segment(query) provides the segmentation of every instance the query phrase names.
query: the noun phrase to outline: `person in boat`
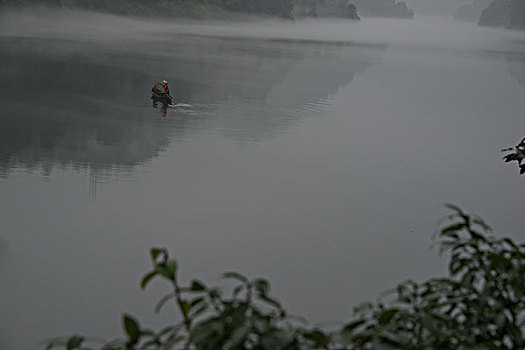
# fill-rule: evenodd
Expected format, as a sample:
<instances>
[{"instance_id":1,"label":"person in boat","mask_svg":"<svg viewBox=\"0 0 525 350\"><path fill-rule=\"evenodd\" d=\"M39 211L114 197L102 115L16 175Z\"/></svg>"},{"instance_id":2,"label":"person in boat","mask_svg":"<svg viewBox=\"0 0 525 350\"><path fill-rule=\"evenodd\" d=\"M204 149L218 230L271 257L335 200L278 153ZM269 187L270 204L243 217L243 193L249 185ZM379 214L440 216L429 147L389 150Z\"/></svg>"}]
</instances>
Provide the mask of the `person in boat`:
<instances>
[{"instance_id":1,"label":"person in boat","mask_svg":"<svg viewBox=\"0 0 525 350\"><path fill-rule=\"evenodd\" d=\"M163 80L162 83L156 82L152 88L152 90L151 88L152 94L151 98L153 102L153 105L155 108L160 101L165 107L169 104L172 104L172 98L170 94L168 83L166 80Z\"/></svg>"},{"instance_id":2,"label":"person in boat","mask_svg":"<svg viewBox=\"0 0 525 350\"><path fill-rule=\"evenodd\" d=\"M164 91L165 92L167 96L171 97L168 85L168 82L165 80L163 80L162 84Z\"/></svg>"},{"instance_id":3,"label":"person in boat","mask_svg":"<svg viewBox=\"0 0 525 350\"><path fill-rule=\"evenodd\" d=\"M160 95L162 94L162 86L159 82L155 82L151 90L153 94Z\"/></svg>"}]
</instances>

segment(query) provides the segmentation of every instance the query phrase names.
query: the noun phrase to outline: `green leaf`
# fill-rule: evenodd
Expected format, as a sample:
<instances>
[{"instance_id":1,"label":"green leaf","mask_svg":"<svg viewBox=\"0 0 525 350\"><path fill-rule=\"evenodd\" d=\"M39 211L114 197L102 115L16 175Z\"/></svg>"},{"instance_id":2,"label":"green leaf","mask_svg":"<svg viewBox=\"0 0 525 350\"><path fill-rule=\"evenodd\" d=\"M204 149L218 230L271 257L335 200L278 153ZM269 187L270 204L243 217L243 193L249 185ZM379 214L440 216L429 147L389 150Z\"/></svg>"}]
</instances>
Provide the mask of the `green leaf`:
<instances>
[{"instance_id":1,"label":"green leaf","mask_svg":"<svg viewBox=\"0 0 525 350\"><path fill-rule=\"evenodd\" d=\"M159 313L164 305L170 300L176 298L175 293L170 293L161 298L160 300L157 304L155 308L155 313Z\"/></svg>"},{"instance_id":2,"label":"green leaf","mask_svg":"<svg viewBox=\"0 0 525 350\"><path fill-rule=\"evenodd\" d=\"M191 285L190 290L194 292L206 291L206 286L201 282L197 280L193 280Z\"/></svg>"},{"instance_id":3,"label":"green leaf","mask_svg":"<svg viewBox=\"0 0 525 350\"><path fill-rule=\"evenodd\" d=\"M452 276L454 276L458 274L464 270L470 267L469 264L471 261L470 259L462 258L458 258L456 259L452 259L449 265L449 271Z\"/></svg>"},{"instance_id":4,"label":"green leaf","mask_svg":"<svg viewBox=\"0 0 525 350\"><path fill-rule=\"evenodd\" d=\"M183 314L187 316L188 315L191 308L190 302L189 304L188 301L184 300L181 300L180 303L180 307Z\"/></svg>"},{"instance_id":5,"label":"green leaf","mask_svg":"<svg viewBox=\"0 0 525 350\"><path fill-rule=\"evenodd\" d=\"M208 294L211 299L220 299L222 294L221 290L218 288L212 288L208 290Z\"/></svg>"},{"instance_id":6,"label":"green leaf","mask_svg":"<svg viewBox=\"0 0 525 350\"><path fill-rule=\"evenodd\" d=\"M498 313L495 318L495 323L498 328L502 329L506 325L507 321L505 314L502 312Z\"/></svg>"},{"instance_id":7,"label":"green leaf","mask_svg":"<svg viewBox=\"0 0 525 350\"><path fill-rule=\"evenodd\" d=\"M421 317L421 322L424 328L425 328L431 332L432 333L434 333L435 332L434 321L432 316L427 314L423 314Z\"/></svg>"},{"instance_id":8,"label":"green leaf","mask_svg":"<svg viewBox=\"0 0 525 350\"><path fill-rule=\"evenodd\" d=\"M152 271L144 276L141 281L141 289L144 290L149 282L151 281L151 279L157 275L157 273L156 271Z\"/></svg>"},{"instance_id":9,"label":"green leaf","mask_svg":"<svg viewBox=\"0 0 525 350\"><path fill-rule=\"evenodd\" d=\"M155 264L157 261L158 256L162 254L166 254L165 249L161 248L152 248L150 251L150 255L153 263Z\"/></svg>"},{"instance_id":10,"label":"green leaf","mask_svg":"<svg viewBox=\"0 0 525 350\"><path fill-rule=\"evenodd\" d=\"M305 334L304 337L312 341L316 347L323 347L327 345L330 341L330 338L323 332L317 329L312 331Z\"/></svg>"},{"instance_id":11,"label":"green leaf","mask_svg":"<svg viewBox=\"0 0 525 350\"><path fill-rule=\"evenodd\" d=\"M243 348L245 347L240 347L244 342L246 338L250 332L251 328L248 324L243 324L243 325L233 331L229 340L223 349L225 350L229 350Z\"/></svg>"},{"instance_id":12,"label":"green leaf","mask_svg":"<svg viewBox=\"0 0 525 350\"><path fill-rule=\"evenodd\" d=\"M232 294L234 298L246 287L243 285L239 285L235 287Z\"/></svg>"},{"instance_id":13,"label":"green leaf","mask_svg":"<svg viewBox=\"0 0 525 350\"><path fill-rule=\"evenodd\" d=\"M190 308L192 308L200 304L205 301L205 298L203 297L199 297L194 299L193 299L190 304Z\"/></svg>"},{"instance_id":14,"label":"green leaf","mask_svg":"<svg viewBox=\"0 0 525 350\"><path fill-rule=\"evenodd\" d=\"M511 267L512 265L511 261L510 261L506 258L505 258L503 254L490 253L487 257L488 259L491 263L494 268L502 268L507 269Z\"/></svg>"},{"instance_id":15,"label":"green leaf","mask_svg":"<svg viewBox=\"0 0 525 350\"><path fill-rule=\"evenodd\" d=\"M454 224L447 227L440 231L443 236L446 236L452 233L454 233L463 229L467 227L468 226L464 223L457 223L459 224Z\"/></svg>"},{"instance_id":16,"label":"green leaf","mask_svg":"<svg viewBox=\"0 0 525 350\"><path fill-rule=\"evenodd\" d=\"M489 232L493 230L492 229L482 218L476 218L472 220L472 222L482 227L485 231Z\"/></svg>"},{"instance_id":17,"label":"green leaf","mask_svg":"<svg viewBox=\"0 0 525 350\"><path fill-rule=\"evenodd\" d=\"M155 268L155 272L161 275L170 280L174 281L174 276L166 266L162 265L156 265Z\"/></svg>"},{"instance_id":18,"label":"green leaf","mask_svg":"<svg viewBox=\"0 0 525 350\"><path fill-rule=\"evenodd\" d=\"M192 307L191 318L194 318L198 316L204 312L208 310L208 305L206 304L204 304L197 308L196 309Z\"/></svg>"},{"instance_id":19,"label":"green leaf","mask_svg":"<svg viewBox=\"0 0 525 350\"><path fill-rule=\"evenodd\" d=\"M516 244L509 238L504 238L503 241L507 243L509 245L515 249L517 249L518 248Z\"/></svg>"},{"instance_id":20,"label":"green leaf","mask_svg":"<svg viewBox=\"0 0 525 350\"><path fill-rule=\"evenodd\" d=\"M261 293L258 297L263 301L273 306L279 310L282 310L282 307L280 303L275 299L266 295Z\"/></svg>"},{"instance_id":21,"label":"green leaf","mask_svg":"<svg viewBox=\"0 0 525 350\"><path fill-rule=\"evenodd\" d=\"M168 326L161 330L157 335L159 337L161 337L169 333L177 334L177 332L181 326Z\"/></svg>"},{"instance_id":22,"label":"green leaf","mask_svg":"<svg viewBox=\"0 0 525 350\"><path fill-rule=\"evenodd\" d=\"M142 329L141 332L141 336L143 336L154 337L155 335L155 334L152 330L148 329Z\"/></svg>"},{"instance_id":23,"label":"green leaf","mask_svg":"<svg viewBox=\"0 0 525 350\"><path fill-rule=\"evenodd\" d=\"M165 350L169 350L174 349L174 346L178 343L186 339L186 337L182 336L171 336L165 341L162 348L160 349Z\"/></svg>"},{"instance_id":24,"label":"green leaf","mask_svg":"<svg viewBox=\"0 0 525 350\"><path fill-rule=\"evenodd\" d=\"M461 215L465 215L464 214L461 208L453 204L449 203L445 203L445 207L446 207L456 212Z\"/></svg>"},{"instance_id":25,"label":"green leaf","mask_svg":"<svg viewBox=\"0 0 525 350\"><path fill-rule=\"evenodd\" d=\"M123 317L123 326L126 333L129 339L129 343L135 344L137 343L140 337L140 329L138 324L136 320L132 317L126 314Z\"/></svg>"},{"instance_id":26,"label":"green leaf","mask_svg":"<svg viewBox=\"0 0 525 350\"><path fill-rule=\"evenodd\" d=\"M360 326L364 324L367 321L363 320L357 320L355 321L350 323L344 326L342 330L343 333L350 333Z\"/></svg>"},{"instance_id":27,"label":"green leaf","mask_svg":"<svg viewBox=\"0 0 525 350\"><path fill-rule=\"evenodd\" d=\"M396 309L390 309L383 312L382 312L378 319L379 326L380 325L384 325L388 324L391 320L398 312L398 310Z\"/></svg>"},{"instance_id":28,"label":"green leaf","mask_svg":"<svg viewBox=\"0 0 525 350\"><path fill-rule=\"evenodd\" d=\"M469 233L471 236L473 240L478 240L484 242L488 241L487 240L483 234L476 232L472 230L470 230Z\"/></svg>"},{"instance_id":29,"label":"green leaf","mask_svg":"<svg viewBox=\"0 0 525 350\"><path fill-rule=\"evenodd\" d=\"M524 344L525 346L525 341L522 334L521 330L513 325L508 325L507 329L508 333L514 344L516 349L523 348Z\"/></svg>"},{"instance_id":30,"label":"green leaf","mask_svg":"<svg viewBox=\"0 0 525 350\"><path fill-rule=\"evenodd\" d=\"M243 283L247 283L248 281L248 279L242 275L238 273L234 272L229 272L225 273L221 276L225 279L235 279Z\"/></svg>"},{"instance_id":31,"label":"green leaf","mask_svg":"<svg viewBox=\"0 0 525 350\"><path fill-rule=\"evenodd\" d=\"M66 345L66 349L68 350L72 350L79 349L83 342L84 342L85 338L80 336L73 336L69 338Z\"/></svg>"},{"instance_id":32,"label":"green leaf","mask_svg":"<svg viewBox=\"0 0 525 350\"><path fill-rule=\"evenodd\" d=\"M192 331L190 336L191 342L196 344L198 349L205 349L205 345L208 339L211 339L216 330L221 328L222 322L215 320L209 321L198 324Z\"/></svg>"},{"instance_id":33,"label":"green leaf","mask_svg":"<svg viewBox=\"0 0 525 350\"><path fill-rule=\"evenodd\" d=\"M256 290L260 292L262 294L267 294L270 289L270 285L268 281L264 279L258 279L252 282Z\"/></svg>"},{"instance_id":34,"label":"green leaf","mask_svg":"<svg viewBox=\"0 0 525 350\"><path fill-rule=\"evenodd\" d=\"M173 259L168 260L165 265L169 272L172 277L173 280L175 280L175 278L177 271L177 261Z\"/></svg>"},{"instance_id":35,"label":"green leaf","mask_svg":"<svg viewBox=\"0 0 525 350\"><path fill-rule=\"evenodd\" d=\"M473 285L475 281L477 271L473 270L471 271L470 271L464 275L461 282L461 286L466 289L469 289L474 287Z\"/></svg>"},{"instance_id":36,"label":"green leaf","mask_svg":"<svg viewBox=\"0 0 525 350\"><path fill-rule=\"evenodd\" d=\"M383 345L386 345L391 348L396 349L405 349L407 348L406 344L403 343L401 339L396 339L396 336L399 337L399 335L393 334L387 334L383 335L379 335L379 343Z\"/></svg>"}]
</instances>

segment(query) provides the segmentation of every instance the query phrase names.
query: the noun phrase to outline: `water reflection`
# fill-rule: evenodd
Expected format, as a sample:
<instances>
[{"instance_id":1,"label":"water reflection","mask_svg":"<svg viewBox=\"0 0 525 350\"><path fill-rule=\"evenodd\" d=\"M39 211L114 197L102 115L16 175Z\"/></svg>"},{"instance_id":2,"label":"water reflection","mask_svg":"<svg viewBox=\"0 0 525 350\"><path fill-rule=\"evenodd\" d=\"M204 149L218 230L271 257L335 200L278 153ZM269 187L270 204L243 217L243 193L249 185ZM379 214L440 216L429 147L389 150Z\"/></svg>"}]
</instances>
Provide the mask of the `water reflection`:
<instances>
[{"instance_id":1,"label":"water reflection","mask_svg":"<svg viewBox=\"0 0 525 350\"><path fill-rule=\"evenodd\" d=\"M507 62L509 69L509 74L523 87L525 87L525 42L512 40L506 44L505 50L487 50L482 52L479 56L483 58L498 60L503 60Z\"/></svg>"},{"instance_id":2,"label":"water reflection","mask_svg":"<svg viewBox=\"0 0 525 350\"><path fill-rule=\"evenodd\" d=\"M41 168L44 175L49 175L54 166L88 167L109 173L121 169L127 169L155 156L169 142L167 131L145 122L133 105L142 97L134 87L141 84L143 77L123 67L102 65L83 55L61 52L57 47L68 44L51 41L40 43L33 40L24 40L20 43L2 42L2 61L1 86L8 87L2 94L3 113L0 122L0 167L5 175L10 169L22 166L28 169Z\"/></svg>"},{"instance_id":3,"label":"water reflection","mask_svg":"<svg viewBox=\"0 0 525 350\"><path fill-rule=\"evenodd\" d=\"M0 43L2 52L0 77L2 113L0 117L0 174L5 177L14 169L38 170L48 177L55 166L87 169L94 184L104 178L131 172L134 167L158 156L175 136L183 139L187 128L197 132L207 129L238 140L256 140L268 138L287 131L300 121L324 108L326 98L353 80L354 76L379 61L381 49L344 45L257 39L219 38L191 35L179 35L165 40L100 43L90 43L59 39L3 38ZM156 117L160 110L152 110L148 95L152 82L165 78L169 80L176 102L189 103L194 107L163 110L160 118ZM162 123L167 120L176 122Z\"/></svg>"},{"instance_id":4,"label":"water reflection","mask_svg":"<svg viewBox=\"0 0 525 350\"><path fill-rule=\"evenodd\" d=\"M1 236L0 237L0 267L1 267L7 258L7 257L9 253L9 247L6 240ZM1 340L0 342L1 344Z\"/></svg>"},{"instance_id":5,"label":"water reflection","mask_svg":"<svg viewBox=\"0 0 525 350\"><path fill-rule=\"evenodd\" d=\"M506 58L509 65L509 72L524 89L525 87L525 54L521 53L522 54L513 53L515 54L507 54Z\"/></svg>"}]
</instances>

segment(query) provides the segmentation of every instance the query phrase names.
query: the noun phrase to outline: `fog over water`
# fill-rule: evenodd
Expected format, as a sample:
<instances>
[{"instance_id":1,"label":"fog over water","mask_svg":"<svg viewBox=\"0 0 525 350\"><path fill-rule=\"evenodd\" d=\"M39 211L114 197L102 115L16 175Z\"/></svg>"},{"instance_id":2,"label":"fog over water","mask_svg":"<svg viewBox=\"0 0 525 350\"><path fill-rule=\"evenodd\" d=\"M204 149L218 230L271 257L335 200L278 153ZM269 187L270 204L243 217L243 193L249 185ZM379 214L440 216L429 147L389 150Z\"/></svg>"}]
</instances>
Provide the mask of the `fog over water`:
<instances>
[{"instance_id":1,"label":"fog over water","mask_svg":"<svg viewBox=\"0 0 525 350\"><path fill-rule=\"evenodd\" d=\"M120 314L131 313L153 328L171 317L169 312L153 315L154 304L164 290L160 284L143 293L138 287L140 276L149 269L147 251L152 246L167 246L178 259L183 279L198 277L214 284L222 272L233 270L270 279L274 292L288 309L316 323L349 319L357 302L374 299L384 290L407 278L419 280L444 273L444 262L430 246L436 221L446 213L441 204L450 201L482 216L500 232L522 241L525 185L515 166L502 163L500 149L513 146L525 135L525 33L457 23L445 17L419 16L412 20L367 19L357 22L334 20L215 22L201 23L139 20L80 11L0 12L0 278L0 349L33 349L46 337L77 333L111 338L120 334ZM149 93L152 83L166 78L177 102L188 105L163 111L152 108Z\"/></svg>"},{"instance_id":2,"label":"fog over water","mask_svg":"<svg viewBox=\"0 0 525 350\"><path fill-rule=\"evenodd\" d=\"M438 0L440 1L432 0L406 0L405 2L412 8L415 10L416 14L427 15L435 15L450 16L462 5L469 2L469 0Z\"/></svg>"}]
</instances>

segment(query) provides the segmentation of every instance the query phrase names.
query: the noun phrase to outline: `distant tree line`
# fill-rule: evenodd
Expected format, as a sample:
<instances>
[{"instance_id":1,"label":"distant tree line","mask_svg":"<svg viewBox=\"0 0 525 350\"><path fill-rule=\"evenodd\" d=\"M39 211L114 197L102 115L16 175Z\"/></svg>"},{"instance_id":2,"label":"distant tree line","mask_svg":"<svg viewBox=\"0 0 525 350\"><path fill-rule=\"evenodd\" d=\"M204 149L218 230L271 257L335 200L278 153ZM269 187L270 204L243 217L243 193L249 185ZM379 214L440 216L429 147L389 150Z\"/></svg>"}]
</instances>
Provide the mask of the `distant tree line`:
<instances>
[{"instance_id":1,"label":"distant tree line","mask_svg":"<svg viewBox=\"0 0 525 350\"><path fill-rule=\"evenodd\" d=\"M38 5L45 5L58 7L82 8L91 10L115 13L138 15L145 15L152 14L185 17L212 17L222 11L251 14L263 14L287 18L300 17L343 17L351 19L359 19L358 12L363 11L364 14L374 16L399 17L413 17L413 13L404 2L396 2L396 0L0 0L0 4L15 6Z\"/></svg>"},{"instance_id":2,"label":"distant tree line","mask_svg":"<svg viewBox=\"0 0 525 350\"><path fill-rule=\"evenodd\" d=\"M514 29L525 29L525 0L472 0L465 4L458 9L454 17L458 20L462 20L476 22L482 26L504 27Z\"/></svg>"},{"instance_id":3,"label":"distant tree line","mask_svg":"<svg viewBox=\"0 0 525 350\"><path fill-rule=\"evenodd\" d=\"M514 29L525 28L525 0L493 0L488 7L483 10L479 19L479 24L485 26L500 26Z\"/></svg>"},{"instance_id":4,"label":"distant tree line","mask_svg":"<svg viewBox=\"0 0 525 350\"><path fill-rule=\"evenodd\" d=\"M0 4L14 6L37 5L46 5L56 7L80 8L99 11L103 11L116 13L137 14L156 14L199 16L215 9L222 9L233 12L265 14L286 17L291 17L294 4L296 0L0 0Z\"/></svg>"}]
</instances>

